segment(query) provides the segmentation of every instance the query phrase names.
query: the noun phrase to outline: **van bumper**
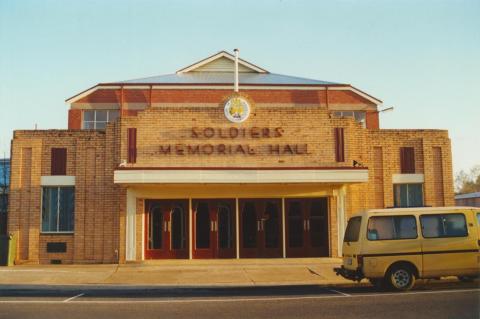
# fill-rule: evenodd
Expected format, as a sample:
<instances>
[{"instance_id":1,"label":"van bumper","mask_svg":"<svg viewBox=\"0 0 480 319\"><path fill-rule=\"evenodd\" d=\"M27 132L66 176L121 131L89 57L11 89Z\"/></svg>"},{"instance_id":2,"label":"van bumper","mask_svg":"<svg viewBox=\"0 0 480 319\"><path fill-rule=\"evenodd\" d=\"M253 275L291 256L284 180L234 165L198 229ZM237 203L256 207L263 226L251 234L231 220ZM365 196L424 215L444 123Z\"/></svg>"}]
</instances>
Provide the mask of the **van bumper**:
<instances>
[{"instance_id":1,"label":"van bumper","mask_svg":"<svg viewBox=\"0 0 480 319\"><path fill-rule=\"evenodd\" d=\"M358 268L355 270L346 269L343 265L339 268L334 268L334 272L335 272L337 276L340 275L345 278L350 280L357 281L361 281L361 280L366 277L363 274L363 273L360 268Z\"/></svg>"}]
</instances>

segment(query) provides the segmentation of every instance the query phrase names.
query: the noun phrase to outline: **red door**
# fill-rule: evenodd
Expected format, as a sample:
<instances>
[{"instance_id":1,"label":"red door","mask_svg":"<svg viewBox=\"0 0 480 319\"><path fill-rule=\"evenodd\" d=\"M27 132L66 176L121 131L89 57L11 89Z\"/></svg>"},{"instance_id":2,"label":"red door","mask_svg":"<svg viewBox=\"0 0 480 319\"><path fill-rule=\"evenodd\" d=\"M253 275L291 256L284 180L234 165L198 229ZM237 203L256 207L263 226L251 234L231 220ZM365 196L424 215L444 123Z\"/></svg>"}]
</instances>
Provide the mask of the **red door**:
<instances>
[{"instance_id":1,"label":"red door","mask_svg":"<svg viewBox=\"0 0 480 319\"><path fill-rule=\"evenodd\" d=\"M277 199L242 199L239 204L240 214L240 257L245 258L282 257L282 242L281 231L282 227L281 210L281 202Z\"/></svg>"},{"instance_id":2,"label":"red door","mask_svg":"<svg viewBox=\"0 0 480 319\"><path fill-rule=\"evenodd\" d=\"M188 258L188 201L184 200L146 200L145 225L145 259L176 258Z\"/></svg>"},{"instance_id":3,"label":"red door","mask_svg":"<svg viewBox=\"0 0 480 319\"><path fill-rule=\"evenodd\" d=\"M304 198L300 199L285 199L286 227L286 249L287 257L313 257L328 256L328 198Z\"/></svg>"},{"instance_id":4,"label":"red door","mask_svg":"<svg viewBox=\"0 0 480 319\"><path fill-rule=\"evenodd\" d=\"M193 258L235 258L235 217L234 200L229 199L225 200L215 199L207 200L192 200L193 210Z\"/></svg>"}]
</instances>

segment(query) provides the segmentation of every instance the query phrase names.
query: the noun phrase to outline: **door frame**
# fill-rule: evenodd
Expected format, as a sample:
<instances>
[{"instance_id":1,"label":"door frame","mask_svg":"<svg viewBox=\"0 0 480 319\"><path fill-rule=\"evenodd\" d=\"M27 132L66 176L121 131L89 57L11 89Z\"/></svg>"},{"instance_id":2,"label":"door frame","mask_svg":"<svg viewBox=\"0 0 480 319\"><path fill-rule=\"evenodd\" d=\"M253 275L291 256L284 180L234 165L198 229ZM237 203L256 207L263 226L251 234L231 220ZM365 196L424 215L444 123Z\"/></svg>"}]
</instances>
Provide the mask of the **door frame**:
<instances>
[{"instance_id":1,"label":"door frame","mask_svg":"<svg viewBox=\"0 0 480 319\"><path fill-rule=\"evenodd\" d=\"M145 199L144 220L144 253L145 259L189 259L189 247L190 243L189 234L189 210L188 199ZM156 206L159 206L164 214L162 220L162 249L148 249L149 225L149 218L151 209ZM171 231L172 225L171 214L174 206L180 203L182 208L185 219L185 222L183 226L185 237L185 247L182 249L172 249Z\"/></svg>"}]
</instances>

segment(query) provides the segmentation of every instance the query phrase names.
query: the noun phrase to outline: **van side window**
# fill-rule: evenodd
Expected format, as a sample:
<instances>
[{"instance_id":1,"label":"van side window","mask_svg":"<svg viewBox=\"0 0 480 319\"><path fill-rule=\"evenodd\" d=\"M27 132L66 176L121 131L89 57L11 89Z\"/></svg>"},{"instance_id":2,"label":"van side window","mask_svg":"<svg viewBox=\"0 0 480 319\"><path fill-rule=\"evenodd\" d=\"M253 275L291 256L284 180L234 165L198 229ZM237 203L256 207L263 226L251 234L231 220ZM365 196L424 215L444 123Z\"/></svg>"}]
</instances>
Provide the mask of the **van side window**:
<instances>
[{"instance_id":1,"label":"van side window","mask_svg":"<svg viewBox=\"0 0 480 319\"><path fill-rule=\"evenodd\" d=\"M408 239L412 239L417 238L417 231L416 220L414 216L380 216L376 217L371 217L369 220L367 230L367 239L372 241L377 240L389 240Z\"/></svg>"},{"instance_id":2,"label":"van side window","mask_svg":"<svg viewBox=\"0 0 480 319\"><path fill-rule=\"evenodd\" d=\"M352 217L348 222L347 228L345 233L344 242L357 242L359 238L359 235L361 223L361 217Z\"/></svg>"},{"instance_id":3,"label":"van side window","mask_svg":"<svg viewBox=\"0 0 480 319\"><path fill-rule=\"evenodd\" d=\"M424 238L431 238L454 237L464 237L468 236L468 233L465 216L457 213L458 214L448 214L428 215L424 215L420 216L420 220L422 228L422 234Z\"/></svg>"},{"instance_id":4,"label":"van side window","mask_svg":"<svg viewBox=\"0 0 480 319\"><path fill-rule=\"evenodd\" d=\"M480 225L480 212L477 212L476 217L477 215L477 223L479 227Z\"/></svg>"}]
</instances>

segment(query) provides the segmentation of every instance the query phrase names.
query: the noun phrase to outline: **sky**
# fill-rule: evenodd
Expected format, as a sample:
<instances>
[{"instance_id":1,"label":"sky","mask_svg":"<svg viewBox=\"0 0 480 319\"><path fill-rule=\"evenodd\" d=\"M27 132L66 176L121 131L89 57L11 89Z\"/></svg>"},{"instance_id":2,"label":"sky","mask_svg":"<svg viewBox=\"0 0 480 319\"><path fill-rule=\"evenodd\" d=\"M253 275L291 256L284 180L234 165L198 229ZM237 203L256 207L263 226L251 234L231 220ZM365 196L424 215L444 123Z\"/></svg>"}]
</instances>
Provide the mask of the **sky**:
<instances>
[{"instance_id":1,"label":"sky","mask_svg":"<svg viewBox=\"0 0 480 319\"><path fill-rule=\"evenodd\" d=\"M289 0L195 1L132 1L0 0L0 157L9 156L10 141L14 129L65 129L67 125L67 109L66 99L98 83L116 81L170 73L219 51L239 48L241 57L272 72L335 82L348 83L384 101L384 107L394 106L394 111L381 113L381 128L430 129L447 129L452 142L454 172L480 164L480 0L438 1L368 1L293 1Z\"/></svg>"}]
</instances>

